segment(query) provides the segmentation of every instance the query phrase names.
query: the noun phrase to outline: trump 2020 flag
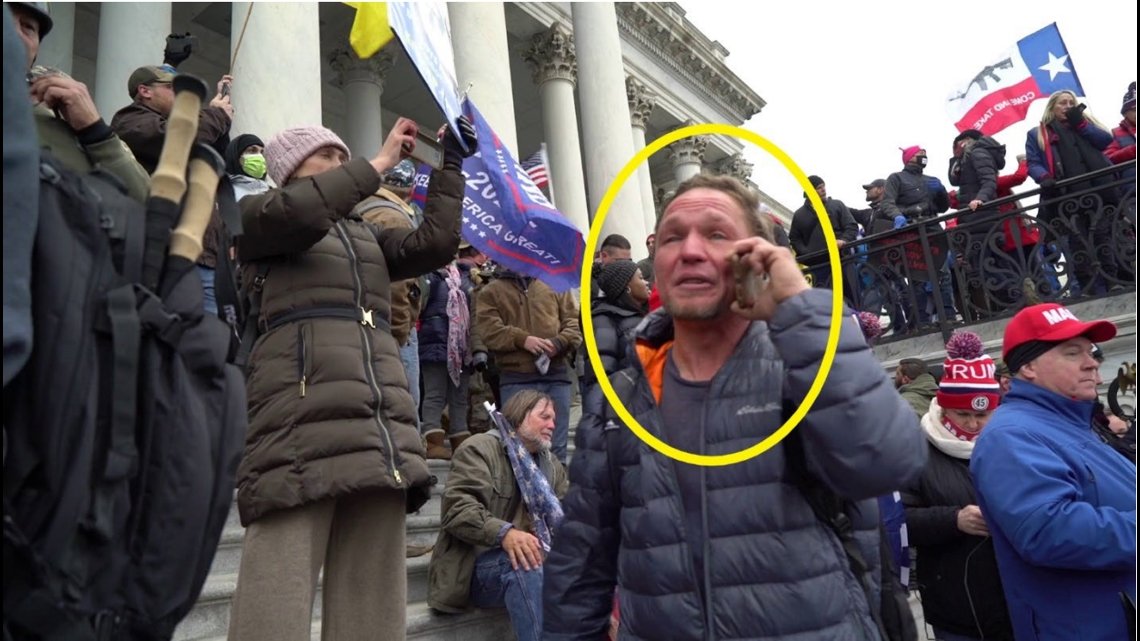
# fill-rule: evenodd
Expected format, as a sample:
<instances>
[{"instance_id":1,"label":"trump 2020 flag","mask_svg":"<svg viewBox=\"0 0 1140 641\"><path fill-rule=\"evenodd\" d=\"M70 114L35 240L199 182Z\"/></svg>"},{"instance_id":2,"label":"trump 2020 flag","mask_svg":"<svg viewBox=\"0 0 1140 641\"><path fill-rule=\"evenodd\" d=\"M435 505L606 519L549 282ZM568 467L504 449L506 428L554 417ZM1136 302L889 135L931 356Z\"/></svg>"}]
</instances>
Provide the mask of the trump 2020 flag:
<instances>
[{"instance_id":1,"label":"trump 2020 flag","mask_svg":"<svg viewBox=\"0 0 1140 641\"><path fill-rule=\"evenodd\" d=\"M969 80L964 82L948 96L948 109L958 131L977 129L985 135L992 135L1011 125L1024 120L1032 103L1059 90L1069 90L1079 96L1084 94L1073 64L1056 24L1053 23L1020 40L1013 46L993 58Z\"/></svg>"},{"instance_id":2,"label":"trump 2020 flag","mask_svg":"<svg viewBox=\"0 0 1140 641\"><path fill-rule=\"evenodd\" d=\"M477 153L466 159L463 166L466 182L463 210L463 237L494 261L516 272L539 279L556 291L563 292L578 286L584 246L582 232L550 203L528 174L516 161L469 98L464 101L465 113L475 127L478 137Z\"/></svg>"}]
</instances>

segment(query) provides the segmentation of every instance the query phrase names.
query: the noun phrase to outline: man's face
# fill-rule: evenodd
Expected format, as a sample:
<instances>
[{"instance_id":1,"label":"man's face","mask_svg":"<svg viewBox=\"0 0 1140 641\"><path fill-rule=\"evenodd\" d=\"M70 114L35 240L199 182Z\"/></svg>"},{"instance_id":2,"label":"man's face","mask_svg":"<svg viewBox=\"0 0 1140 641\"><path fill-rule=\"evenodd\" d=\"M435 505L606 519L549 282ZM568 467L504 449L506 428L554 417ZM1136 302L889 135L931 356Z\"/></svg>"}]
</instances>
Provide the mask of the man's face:
<instances>
[{"instance_id":1,"label":"man's face","mask_svg":"<svg viewBox=\"0 0 1140 641\"><path fill-rule=\"evenodd\" d=\"M894 382L896 389L908 383L909 379L903 374L901 365L896 367L894 378Z\"/></svg>"},{"instance_id":2,"label":"man's face","mask_svg":"<svg viewBox=\"0 0 1140 641\"><path fill-rule=\"evenodd\" d=\"M826 183L822 183L816 187L815 186L815 190L821 199L825 200L827 197Z\"/></svg>"},{"instance_id":3,"label":"man's face","mask_svg":"<svg viewBox=\"0 0 1140 641\"><path fill-rule=\"evenodd\" d=\"M338 167L348 162L348 156L337 146L327 146L319 149L308 157L293 174L293 179L317 175Z\"/></svg>"},{"instance_id":4,"label":"man's face","mask_svg":"<svg viewBox=\"0 0 1140 641\"><path fill-rule=\"evenodd\" d=\"M550 449L555 425L555 409L549 400L542 400L530 411L516 431L522 442L529 452L534 453Z\"/></svg>"},{"instance_id":5,"label":"man's face","mask_svg":"<svg viewBox=\"0 0 1140 641\"><path fill-rule=\"evenodd\" d=\"M1137 124L1136 123L1136 108L1132 108L1127 110L1123 114L1124 118L1133 125Z\"/></svg>"},{"instance_id":6,"label":"man's face","mask_svg":"<svg viewBox=\"0 0 1140 641\"><path fill-rule=\"evenodd\" d=\"M7 5L10 10L16 30L24 46L27 58L27 69L31 69L37 56L40 45L40 24L35 15L22 6Z\"/></svg>"},{"instance_id":7,"label":"man's face","mask_svg":"<svg viewBox=\"0 0 1140 641\"><path fill-rule=\"evenodd\" d=\"M601 264L606 265L617 261L626 260L631 260L631 250L614 247L606 247L601 250L600 257Z\"/></svg>"},{"instance_id":8,"label":"man's face","mask_svg":"<svg viewBox=\"0 0 1140 641\"><path fill-rule=\"evenodd\" d=\"M730 306L734 296L734 283L731 271L730 253L735 242L751 236L742 207L728 194L713 189L699 188L684 193L673 201L664 213L657 232L657 244L654 263L657 287L664 307L677 320L713 320L730 313Z\"/></svg>"},{"instance_id":9,"label":"man's face","mask_svg":"<svg viewBox=\"0 0 1140 641\"><path fill-rule=\"evenodd\" d=\"M142 102L157 112L165 116L169 116L172 111L174 102L174 93L171 82L165 81L156 81L154 82L142 85L138 89L138 95Z\"/></svg>"},{"instance_id":10,"label":"man's face","mask_svg":"<svg viewBox=\"0 0 1140 641\"><path fill-rule=\"evenodd\" d=\"M884 188L873 186L866 190L866 202L877 202L882 199L884 192Z\"/></svg>"},{"instance_id":11,"label":"man's face","mask_svg":"<svg viewBox=\"0 0 1140 641\"><path fill-rule=\"evenodd\" d=\"M650 234L646 240L646 247L649 254L651 255L654 254L656 234Z\"/></svg>"},{"instance_id":12,"label":"man's face","mask_svg":"<svg viewBox=\"0 0 1140 641\"><path fill-rule=\"evenodd\" d=\"M1091 354L1092 342L1084 337L1078 337L1059 344L1021 368L1022 376L1027 380L1039 386L1071 399L1088 401L1097 399L1098 364Z\"/></svg>"}]
</instances>

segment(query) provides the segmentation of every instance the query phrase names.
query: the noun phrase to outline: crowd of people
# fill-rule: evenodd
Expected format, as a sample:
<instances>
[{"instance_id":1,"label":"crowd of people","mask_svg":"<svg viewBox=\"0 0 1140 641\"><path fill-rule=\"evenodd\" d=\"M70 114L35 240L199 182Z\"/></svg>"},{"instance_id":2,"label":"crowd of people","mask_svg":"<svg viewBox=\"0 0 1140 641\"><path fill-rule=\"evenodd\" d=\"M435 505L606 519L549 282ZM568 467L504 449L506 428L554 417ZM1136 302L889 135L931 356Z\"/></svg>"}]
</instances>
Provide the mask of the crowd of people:
<instances>
[{"instance_id":1,"label":"crowd of people","mask_svg":"<svg viewBox=\"0 0 1140 641\"><path fill-rule=\"evenodd\" d=\"M928 153L918 144L902 150L902 169L865 185L869 209L855 210L828 196L823 178L810 177L845 257L844 294L858 322L843 322L828 377L795 431L768 452L732 465L696 465L658 453L625 428L603 393L583 343L580 301L538 279L497 266L460 236L464 160L476 146L475 131L465 119L438 129L443 165L432 172L422 208L411 199L414 170L408 158L421 125L400 117L372 158L355 158L334 131L315 125L231 137L233 77L223 76L199 115L197 141L217 150L242 219L236 241L217 208L198 267L207 312L235 322L226 310L240 288L250 319L234 329L244 349L249 423L235 489L245 535L228 633L231 640L310 638L313 601L321 580L323 639L404 639L407 556L428 552L405 544L405 516L427 503L434 482L427 460L450 460L439 533L430 562L428 603L440 613L503 606L518 639L718 639L722 638L899 639L909 612L888 601L899 585L912 584L937 640L1122 639L1134 623L1136 539L1135 427L1097 404L1097 346L1118 331L1109 321L1083 322L1058 303L1035 304L985 280L993 251L1028 261L1048 239L1070 267L1068 288L1106 292L1135 271L1110 250L1117 223L1100 207L1125 201L1116 173L1081 184L1072 179L1118 164L1134 180L1135 82L1124 99L1121 126L1110 132L1067 91L1053 94L1012 175L1000 176L1006 149L976 130L955 137L949 177L954 193L926 172ZM823 229L807 197L785 232L754 192L736 178L700 174L680 184L668 199L637 263L629 238L607 236L592 264L592 317L600 366L628 411L654 437L692 456L724 457L763 441L795 414L815 382L828 342L831 302ZM109 171L141 202L158 161L175 97L173 64L140 67L127 78L126 105L106 124L83 84L57 71L34 66L38 46L53 24L41 2L7 4L25 52L39 146L77 172ZM939 376L921 359L902 359L891 380L870 348L886 315L894 332L915 331L937 314L960 313L970 321L995 301L981 290L1005 292L1005 305L1025 307L1006 326L1000 363L989 358L978 336L962 331L949 340ZM1000 243L954 245L928 273L884 269L862 238L902 228L944 232L939 214L961 206L957 225L1000 230ZM1043 189L1037 221L1026 218L1009 194L1029 176ZM9 351L9 270L5 261L5 385L19 368L18 351ZM1100 203L1074 210L1058 200L1091 189ZM879 511L894 495L902 511L889 525ZM573 411L580 410L573 461L568 443ZM904 576L912 561L890 545L914 548L915 580Z\"/></svg>"},{"instance_id":2,"label":"crowd of people","mask_svg":"<svg viewBox=\"0 0 1140 641\"><path fill-rule=\"evenodd\" d=\"M844 295L851 307L890 318L890 331L899 336L919 332L939 320L968 323L1045 299L1093 296L1123 288L1134 277L1135 199L1134 176L1136 86L1132 82L1122 100L1120 125L1112 129L1091 116L1071 91L1059 91L1049 97L1040 124L1028 132L1023 153L1016 154L1016 169L1005 175L1007 148L979 130L967 130L954 137L947 175L952 191L938 178L927 173L927 148L917 144L901 150L902 170L864 184L868 209L854 209L828 196L824 180L818 176L808 177L823 204L844 261ZM817 216L805 193L805 204L794 213L787 236L814 284L831 287L823 233ZM1030 178L1039 186L1040 201L1035 214L1015 197L1013 190ZM921 228L930 245L924 249L917 237ZM912 232L905 243L899 242L906 230ZM867 243L857 243L863 236L875 236ZM904 229L883 239L882 233ZM1119 172L1104 171L1118 165Z\"/></svg>"}]
</instances>

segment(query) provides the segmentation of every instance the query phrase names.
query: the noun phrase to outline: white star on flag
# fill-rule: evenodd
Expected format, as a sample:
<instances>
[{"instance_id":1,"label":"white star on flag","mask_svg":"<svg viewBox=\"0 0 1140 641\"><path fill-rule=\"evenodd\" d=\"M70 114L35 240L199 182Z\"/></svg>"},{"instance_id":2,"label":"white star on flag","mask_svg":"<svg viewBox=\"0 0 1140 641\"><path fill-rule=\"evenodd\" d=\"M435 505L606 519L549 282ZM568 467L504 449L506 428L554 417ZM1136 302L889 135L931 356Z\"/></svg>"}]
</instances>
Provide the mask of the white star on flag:
<instances>
[{"instance_id":1,"label":"white star on flag","mask_svg":"<svg viewBox=\"0 0 1140 641\"><path fill-rule=\"evenodd\" d=\"M1052 52L1048 52L1049 62L1038 69L1050 72L1050 81L1053 81L1059 73L1072 73L1070 69L1066 67L1066 62L1069 56L1067 54L1060 57L1055 56Z\"/></svg>"},{"instance_id":2,"label":"white star on flag","mask_svg":"<svg viewBox=\"0 0 1140 641\"><path fill-rule=\"evenodd\" d=\"M486 233L481 231L479 233L480 238L484 238L486 237Z\"/></svg>"},{"instance_id":3,"label":"white star on flag","mask_svg":"<svg viewBox=\"0 0 1140 641\"><path fill-rule=\"evenodd\" d=\"M478 231L479 227L475 224L468 225L472 231Z\"/></svg>"}]
</instances>

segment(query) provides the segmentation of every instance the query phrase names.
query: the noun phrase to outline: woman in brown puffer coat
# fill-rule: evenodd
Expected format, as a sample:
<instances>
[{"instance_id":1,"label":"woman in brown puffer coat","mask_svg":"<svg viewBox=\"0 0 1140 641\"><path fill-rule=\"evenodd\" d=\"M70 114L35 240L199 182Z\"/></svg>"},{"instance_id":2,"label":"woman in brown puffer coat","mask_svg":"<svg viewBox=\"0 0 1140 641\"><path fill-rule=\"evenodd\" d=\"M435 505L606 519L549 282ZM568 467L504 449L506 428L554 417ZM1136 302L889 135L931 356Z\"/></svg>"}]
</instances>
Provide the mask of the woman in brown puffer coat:
<instances>
[{"instance_id":1,"label":"woman in brown puffer coat","mask_svg":"<svg viewBox=\"0 0 1140 641\"><path fill-rule=\"evenodd\" d=\"M353 209L380 188L380 173L396 165L415 140L416 124L401 117L374 158L349 160L349 150L333 132L318 126L287 129L270 140L265 149L269 173L279 188L241 200L244 231L237 248L243 277L262 298L257 321L262 332L252 348L247 383L249 426L238 476L238 506L245 533L240 571L229 627L230 640L308 639L318 574L324 566L322 637L341 639L403 639L405 626L405 512L417 510L428 498L431 483L404 369L389 326L391 282L427 273L449 262L458 247L464 181L461 169L464 153L451 131L444 135L445 165L430 178L424 222L417 230L384 228L363 221ZM474 131L461 120L468 147L474 149Z\"/></svg>"}]
</instances>

